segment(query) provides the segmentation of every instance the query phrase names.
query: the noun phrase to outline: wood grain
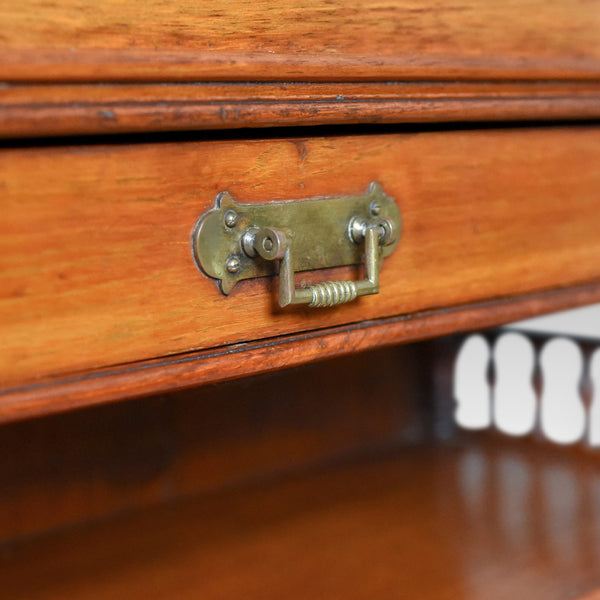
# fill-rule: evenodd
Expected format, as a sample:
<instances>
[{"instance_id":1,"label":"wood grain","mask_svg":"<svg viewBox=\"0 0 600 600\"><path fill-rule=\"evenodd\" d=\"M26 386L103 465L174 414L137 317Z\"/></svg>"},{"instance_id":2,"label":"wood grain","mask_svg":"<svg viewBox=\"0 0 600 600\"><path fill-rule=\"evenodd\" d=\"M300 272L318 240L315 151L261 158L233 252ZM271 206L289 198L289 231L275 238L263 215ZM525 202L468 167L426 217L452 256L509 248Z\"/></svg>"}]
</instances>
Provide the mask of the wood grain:
<instances>
[{"instance_id":1,"label":"wood grain","mask_svg":"<svg viewBox=\"0 0 600 600\"><path fill-rule=\"evenodd\" d=\"M41 378L242 342L391 316L597 281L600 277L600 243L597 232L600 204L600 129L555 128L259 141L76 147L6 150L0 154L0 185L3 195L3 217L0 227L0 327L2 338L0 369L3 388L33 383ZM228 189L238 201L256 202L364 192L372 180L379 180L388 194L395 197L404 217L403 237L397 252L386 260L381 273L381 294L330 310L277 310L271 281L264 279L240 283L229 297L220 296L213 282L198 272L190 256L190 234L197 217L211 206L218 191ZM301 280L357 277L356 269L347 268L302 275Z\"/></svg>"},{"instance_id":2,"label":"wood grain","mask_svg":"<svg viewBox=\"0 0 600 600\"><path fill-rule=\"evenodd\" d=\"M214 81L221 80L270 81L426 79L598 79L600 75L600 11L596 0L512 0L502 3L396 0L384 3L374 0L348 3L342 0L297 0L276 4L267 0L227 0L218 4L188 0L148 0L141 9L138 2L111 0L99 4L90 0L68 0L58 3L41 0L23 0L19 3L5 2L0 5L0 21L2 25L0 79L7 81Z\"/></svg>"},{"instance_id":3,"label":"wood grain","mask_svg":"<svg viewBox=\"0 0 600 600\"><path fill-rule=\"evenodd\" d=\"M31 599L72 598L232 598L347 598L352 599L395 598L493 600L529 598L533 600L566 600L586 593L599 586L598 465L592 456L585 461L546 447L525 447L512 440L501 445L490 443L399 448L394 454L212 494L157 509L149 510L7 546L0 563L0 577L6 597Z\"/></svg>"},{"instance_id":4,"label":"wood grain","mask_svg":"<svg viewBox=\"0 0 600 600\"><path fill-rule=\"evenodd\" d=\"M600 117L600 84L592 82L571 82L403 83L302 83L153 84L6 85L0 88L0 137L10 137L164 131L182 131L208 129L373 123L395 123L556 119L588 119Z\"/></svg>"},{"instance_id":5,"label":"wood grain","mask_svg":"<svg viewBox=\"0 0 600 600\"><path fill-rule=\"evenodd\" d=\"M449 309L429 311L411 315L366 321L356 324L252 342L136 363L64 377L47 378L19 387L0 391L0 422L8 422L103 404L156 393L189 388L283 369L372 349L464 331L481 329L536 315L600 301L600 283L585 286L532 294ZM436 367L436 383L442 381L444 400L448 402L447 391L451 377L450 370L456 351L450 340L452 349ZM445 372L446 380L440 380L440 368Z\"/></svg>"}]
</instances>

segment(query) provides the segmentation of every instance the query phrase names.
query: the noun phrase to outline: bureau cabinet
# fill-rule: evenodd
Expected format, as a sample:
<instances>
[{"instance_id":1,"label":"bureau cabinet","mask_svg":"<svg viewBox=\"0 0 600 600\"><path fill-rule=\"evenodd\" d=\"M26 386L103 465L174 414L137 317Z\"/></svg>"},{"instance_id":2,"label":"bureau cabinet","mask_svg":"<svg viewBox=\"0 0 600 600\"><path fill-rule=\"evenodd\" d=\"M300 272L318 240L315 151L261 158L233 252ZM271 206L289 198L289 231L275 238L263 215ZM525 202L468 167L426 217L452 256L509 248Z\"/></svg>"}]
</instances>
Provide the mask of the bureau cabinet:
<instances>
[{"instance_id":1,"label":"bureau cabinet","mask_svg":"<svg viewBox=\"0 0 600 600\"><path fill-rule=\"evenodd\" d=\"M448 418L453 338L423 341L600 300L600 44L600 7L594 2L439 3L379 2L176 2L42 2L0 5L0 145L0 405L3 495L1 584L11 597L373 597L576 597L600 585L592 551L564 566L544 538L556 531L531 511L533 538L514 552L504 538L519 530L483 503L475 510L466 498L465 478L517 456L526 470L562 469L593 480L593 454L561 452L533 442L499 441L494 435L441 437L438 420ZM365 195L376 183L401 213L397 247L381 259L378 293L326 308L279 305L277 289L286 269L238 282L226 296L194 261L195 225L225 194L249 207ZM368 258L343 262L333 257L295 275L298 289L363 279ZM561 517L574 523L556 530L558 536L586 535L586 521L566 499ZM306 218L320 257L335 248L315 214ZM506 501L491 475L472 484L495 504ZM255 252L239 241L233 257L248 262ZM225 236L242 227L236 217L222 225ZM343 222L344 244L354 234ZM300 235L289 225L286 240ZM507 498L521 492L510 483Z\"/></svg>"}]
</instances>

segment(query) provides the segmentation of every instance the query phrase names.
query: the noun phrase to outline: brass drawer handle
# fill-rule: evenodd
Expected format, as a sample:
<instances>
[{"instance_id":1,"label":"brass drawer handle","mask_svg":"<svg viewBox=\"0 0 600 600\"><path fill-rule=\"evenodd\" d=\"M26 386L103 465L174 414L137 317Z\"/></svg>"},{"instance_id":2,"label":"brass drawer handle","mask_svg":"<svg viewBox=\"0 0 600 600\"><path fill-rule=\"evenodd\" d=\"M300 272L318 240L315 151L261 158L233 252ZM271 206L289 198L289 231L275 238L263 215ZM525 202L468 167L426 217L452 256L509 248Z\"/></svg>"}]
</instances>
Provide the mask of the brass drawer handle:
<instances>
[{"instance_id":1,"label":"brass drawer handle","mask_svg":"<svg viewBox=\"0 0 600 600\"><path fill-rule=\"evenodd\" d=\"M398 243L401 223L399 211L393 199L385 195L380 185L373 182L366 194L361 195L259 204L239 204L226 192L219 194L214 207L200 218L194 230L193 241L194 256L199 267L208 275L218 280L223 293L227 295L239 280L274 274L274 265L279 264L279 304L283 307L292 304L306 304L310 307L329 307L351 301L360 296L379 293L379 273L383 258L391 253ZM295 284L295 272L345 265L355 264L364 262L365 278L359 281L328 281L297 288Z\"/></svg>"},{"instance_id":2,"label":"brass drawer handle","mask_svg":"<svg viewBox=\"0 0 600 600\"><path fill-rule=\"evenodd\" d=\"M385 238L386 234L385 226L382 222L365 225L363 235L365 243L365 279L359 282L349 281L328 281L311 285L303 288L296 288L292 258L291 253L292 249L283 231L271 228L264 228L254 235L253 245L259 255L266 260L281 260L279 275L279 303L282 308L290 304L306 304L310 307L329 307L351 301L359 296L379 293L379 275L380 265L379 240ZM270 251L263 250L266 243Z\"/></svg>"}]
</instances>

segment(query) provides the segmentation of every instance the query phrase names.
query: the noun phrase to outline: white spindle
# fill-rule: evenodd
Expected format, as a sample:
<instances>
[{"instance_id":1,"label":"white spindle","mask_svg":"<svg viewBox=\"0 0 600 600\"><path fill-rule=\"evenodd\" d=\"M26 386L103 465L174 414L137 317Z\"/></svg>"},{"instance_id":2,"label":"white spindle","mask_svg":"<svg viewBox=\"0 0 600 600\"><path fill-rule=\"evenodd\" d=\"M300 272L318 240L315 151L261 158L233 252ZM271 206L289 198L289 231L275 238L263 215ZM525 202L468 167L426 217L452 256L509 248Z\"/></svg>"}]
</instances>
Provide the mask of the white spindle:
<instances>
[{"instance_id":1,"label":"white spindle","mask_svg":"<svg viewBox=\"0 0 600 600\"><path fill-rule=\"evenodd\" d=\"M496 427L507 434L516 435L523 435L531 432L535 425L537 404L536 394L533 385L533 378L535 363L535 353L531 341L525 336L519 333L507 333L500 336L496 342L494 348L493 357L496 375L493 393L493 416Z\"/></svg>"},{"instance_id":2,"label":"white spindle","mask_svg":"<svg viewBox=\"0 0 600 600\"><path fill-rule=\"evenodd\" d=\"M586 421L586 414L580 392L580 385L583 372L583 358L580 348L572 341L565 338L555 338L546 343L541 352L540 361L543 376L541 406L541 425L542 431L547 438L557 443L565 444L572 443L580 439L585 431Z\"/></svg>"},{"instance_id":3,"label":"white spindle","mask_svg":"<svg viewBox=\"0 0 600 600\"><path fill-rule=\"evenodd\" d=\"M468 429L481 429L490 426L490 387L487 377L490 355L490 349L488 343L482 335L472 335L464 341L456 359L454 374L454 398L457 403L455 417L457 424Z\"/></svg>"}]
</instances>

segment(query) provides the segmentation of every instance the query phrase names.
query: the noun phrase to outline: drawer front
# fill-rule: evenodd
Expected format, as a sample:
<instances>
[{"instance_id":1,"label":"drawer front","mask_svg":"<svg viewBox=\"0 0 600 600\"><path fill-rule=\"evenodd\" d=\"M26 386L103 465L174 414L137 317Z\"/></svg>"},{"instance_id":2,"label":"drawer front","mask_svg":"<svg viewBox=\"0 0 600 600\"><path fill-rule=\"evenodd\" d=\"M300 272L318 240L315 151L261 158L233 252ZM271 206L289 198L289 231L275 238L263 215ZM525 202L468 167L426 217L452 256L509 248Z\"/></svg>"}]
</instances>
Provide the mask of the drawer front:
<instances>
[{"instance_id":1,"label":"drawer front","mask_svg":"<svg viewBox=\"0 0 600 600\"><path fill-rule=\"evenodd\" d=\"M453 306L600 280L600 128L520 129L279 140L203 142L3 150L0 156L0 184L3 210L0 225L0 378L5 389L46 377L336 325ZM380 293L332 309L277 308L275 280L267 278L239 282L227 298L219 293L214 282L199 272L192 258L190 239L196 219L213 205L216 195L226 189L240 202L260 202L363 193L371 181L378 181L402 210L403 230L399 246L382 264ZM360 277L354 266L299 274L298 283Z\"/></svg>"}]
</instances>

